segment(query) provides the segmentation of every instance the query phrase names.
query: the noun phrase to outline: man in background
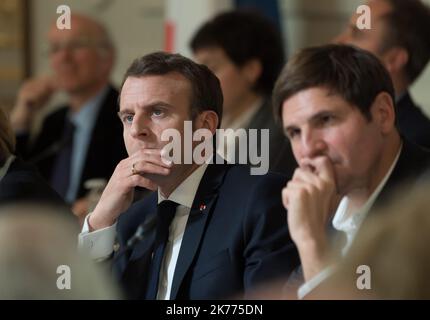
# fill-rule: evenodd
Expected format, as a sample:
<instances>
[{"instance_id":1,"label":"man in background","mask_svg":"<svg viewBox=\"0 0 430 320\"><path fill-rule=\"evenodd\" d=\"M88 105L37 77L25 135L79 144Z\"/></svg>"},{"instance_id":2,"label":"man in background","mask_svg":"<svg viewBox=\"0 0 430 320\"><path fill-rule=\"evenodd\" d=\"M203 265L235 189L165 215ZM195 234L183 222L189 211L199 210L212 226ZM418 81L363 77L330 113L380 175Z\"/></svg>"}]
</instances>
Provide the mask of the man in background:
<instances>
[{"instance_id":1,"label":"man in background","mask_svg":"<svg viewBox=\"0 0 430 320\"><path fill-rule=\"evenodd\" d=\"M17 103L12 112L11 121L17 136L17 151L25 159L36 165L40 172L51 184L54 189L70 204L78 204L77 199L82 199L86 192L84 184L88 179L101 178L108 180L116 165L126 154L125 148L121 136L122 128L117 116L117 104L118 92L108 83L114 60L114 46L105 28L91 18L80 15L71 15L71 29L59 30L54 23L48 33L50 63L53 70L53 76L31 79L24 83L18 95ZM53 93L58 91L64 91L68 97L68 104L51 113L44 120L40 131L32 141L29 134L36 115L48 102ZM78 205L77 211L84 214L86 206Z\"/></svg>"},{"instance_id":2,"label":"man in background","mask_svg":"<svg viewBox=\"0 0 430 320\"><path fill-rule=\"evenodd\" d=\"M353 15L347 28L336 40L336 42L354 45L371 52L379 58L388 71L393 81L396 95L396 123L402 135L407 139L423 147L430 148L430 121L423 111L414 103L409 92L411 86L425 68L430 57L430 9L419 0L371 0L367 2L371 12L371 30L357 28L358 13Z\"/></svg>"},{"instance_id":3,"label":"man in background","mask_svg":"<svg viewBox=\"0 0 430 320\"><path fill-rule=\"evenodd\" d=\"M258 13L246 11L233 11L220 14L204 24L193 37L190 44L194 54L195 60L208 66L220 80L224 98L223 113L221 128L234 130L241 129L269 129L269 154L265 155L269 157L269 166L271 170L282 172L290 176L293 172L296 165L289 143L283 135L280 125L275 122L272 111L270 98L274 83L284 63L284 52L280 33L272 23ZM227 135L227 145L234 143L235 134ZM230 160L223 150L217 150ZM249 144L249 148L255 148L257 144ZM235 146L237 151L238 144L236 142Z\"/></svg>"}]
</instances>

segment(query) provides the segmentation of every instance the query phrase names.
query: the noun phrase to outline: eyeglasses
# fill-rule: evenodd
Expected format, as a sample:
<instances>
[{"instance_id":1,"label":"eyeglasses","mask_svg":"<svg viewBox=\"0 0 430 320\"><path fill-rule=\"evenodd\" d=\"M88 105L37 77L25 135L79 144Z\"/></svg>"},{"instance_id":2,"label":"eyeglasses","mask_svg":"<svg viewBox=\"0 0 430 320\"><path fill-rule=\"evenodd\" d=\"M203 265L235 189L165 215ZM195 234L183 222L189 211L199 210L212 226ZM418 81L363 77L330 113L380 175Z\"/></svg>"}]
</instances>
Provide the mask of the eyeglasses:
<instances>
[{"instance_id":1,"label":"eyeglasses","mask_svg":"<svg viewBox=\"0 0 430 320\"><path fill-rule=\"evenodd\" d=\"M108 48L107 44L101 41L97 41L93 39L83 38L79 38L81 39L76 39L68 41L53 43L50 44L47 50L47 52L51 55L55 54L62 50L66 50L75 52L76 51L89 48Z\"/></svg>"}]
</instances>

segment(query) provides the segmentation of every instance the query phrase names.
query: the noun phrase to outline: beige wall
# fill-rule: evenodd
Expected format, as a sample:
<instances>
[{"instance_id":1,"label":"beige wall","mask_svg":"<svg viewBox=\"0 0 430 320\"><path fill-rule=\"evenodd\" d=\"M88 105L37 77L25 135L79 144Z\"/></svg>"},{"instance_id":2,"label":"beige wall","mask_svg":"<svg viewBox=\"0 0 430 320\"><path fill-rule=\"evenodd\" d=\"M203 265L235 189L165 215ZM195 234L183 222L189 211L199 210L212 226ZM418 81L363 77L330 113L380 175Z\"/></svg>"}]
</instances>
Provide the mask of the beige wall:
<instances>
[{"instance_id":1,"label":"beige wall","mask_svg":"<svg viewBox=\"0 0 430 320\"><path fill-rule=\"evenodd\" d=\"M288 53L291 54L301 48L312 45L324 44L334 37L346 24L352 12L361 4L365 2L361 0L280 0L285 19L284 24L288 41ZM426 113L430 116L430 64L421 77L417 80L412 89L412 94L417 103L421 106ZM426 3L430 5L430 0L422 0Z\"/></svg>"},{"instance_id":2,"label":"beige wall","mask_svg":"<svg viewBox=\"0 0 430 320\"><path fill-rule=\"evenodd\" d=\"M351 14L361 2L360 0L280 0L281 8L284 18L284 28L288 41L288 51L289 56L299 49L307 46L324 44L337 35L347 22Z\"/></svg>"},{"instance_id":3,"label":"beige wall","mask_svg":"<svg viewBox=\"0 0 430 320\"><path fill-rule=\"evenodd\" d=\"M163 22L165 14L165 2L160 0L32 0L33 29L33 58L34 74L42 74L50 71L47 63L45 34L50 22L57 17L56 9L59 4L68 4L73 11L78 11L95 16L101 21L107 24L118 47L118 56L117 63L113 76L114 82L118 84L121 80L122 75L133 58L151 51L163 49ZM291 54L297 50L306 46L326 43L336 35L345 25L350 15L363 2L360 0L280 0L281 7L284 17L285 36L288 41L288 53ZM430 66L412 89L416 101L425 108L426 112L430 115L430 91L428 87L430 83ZM185 7L188 0L183 0ZM425 0L430 6L430 0ZM188 9L192 11L192 6Z\"/></svg>"},{"instance_id":4,"label":"beige wall","mask_svg":"<svg viewBox=\"0 0 430 320\"><path fill-rule=\"evenodd\" d=\"M22 79L25 75L24 52L25 48L24 25L24 3L16 0L2 0L0 3L0 108L7 110L13 105L15 93L18 89Z\"/></svg>"}]
</instances>

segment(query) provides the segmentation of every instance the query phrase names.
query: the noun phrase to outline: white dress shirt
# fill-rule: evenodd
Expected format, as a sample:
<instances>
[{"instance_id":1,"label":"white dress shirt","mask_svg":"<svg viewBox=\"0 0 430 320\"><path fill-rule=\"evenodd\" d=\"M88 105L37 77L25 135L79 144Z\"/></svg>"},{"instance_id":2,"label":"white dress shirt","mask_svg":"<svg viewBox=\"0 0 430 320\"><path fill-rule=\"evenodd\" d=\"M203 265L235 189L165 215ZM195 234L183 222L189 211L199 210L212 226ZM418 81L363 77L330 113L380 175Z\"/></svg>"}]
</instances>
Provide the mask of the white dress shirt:
<instances>
[{"instance_id":1,"label":"white dress shirt","mask_svg":"<svg viewBox=\"0 0 430 320\"><path fill-rule=\"evenodd\" d=\"M347 196L343 197L337 209L332 221L333 228L346 234L346 242L342 250L343 257L348 251L361 225L386 183L398 161L402 148L401 146L390 168L375 190L364 205L357 211L351 214L348 214L348 210L349 200ZM326 279L334 273L334 266L329 266L298 288L298 298L301 299L308 294Z\"/></svg>"},{"instance_id":2,"label":"white dress shirt","mask_svg":"<svg viewBox=\"0 0 430 320\"><path fill-rule=\"evenodd\" d=\"M158 300L169 300L176 265L179 254L182 241L190 211L200 182L207 168L207 164L203 164L198 168L174 190L167 199L158 191L158 203L164 200L169 200L179 204L176 210L175 216L169 228L169 235L161 268L159 282L157 297ZM85 220L81 234L79 236L79 248L89 253L92 258L97 260L101 259L105 259L110 256L113 250L116 234L116 224L107 228L101 229L93 232L89 232L88 220L89 214Z\"/></svg>"}]
</instances>

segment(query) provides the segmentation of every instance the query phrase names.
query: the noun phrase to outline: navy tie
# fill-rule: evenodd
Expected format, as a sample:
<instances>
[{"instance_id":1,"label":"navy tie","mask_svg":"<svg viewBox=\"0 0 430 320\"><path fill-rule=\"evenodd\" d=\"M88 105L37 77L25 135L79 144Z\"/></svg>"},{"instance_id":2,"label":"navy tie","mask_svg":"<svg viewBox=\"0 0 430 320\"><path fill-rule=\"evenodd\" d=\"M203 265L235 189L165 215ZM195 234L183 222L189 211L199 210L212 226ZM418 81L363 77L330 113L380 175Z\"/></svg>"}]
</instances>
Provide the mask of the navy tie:
<instances>
[{"instance_id":1,"label":"navy tie","mask_svg":"<svg viewBox=\"0 0 430 320\"><path fill-rule=\"evenodd\" d=\"M51 184L54 189L65 199L68 189L70 181L71 166L71 162L73 150L73 138L75 127L73 123L68 119L66 119L65 125L61 142L60 143L62 147L61 148L55 160L51 177Z\"/></svg>"},{"instance_id":2,"label":"navy tie","mask_svg":"<svg viewBox=\"0 0 430 320\"><path fill-rule=\"evenodd\" d=\"M146 293L145 298L151 300L155 300L157 297L159 278L161 266L163 259L167 242L169 235L169 227L174 216L175 216L176 208L178 204L172 201L162 201L162 202L158 204L157 211L156 234L153 250L153 254L149 272L149 278L148 287Z\"/></svg>"}]
</instances>

